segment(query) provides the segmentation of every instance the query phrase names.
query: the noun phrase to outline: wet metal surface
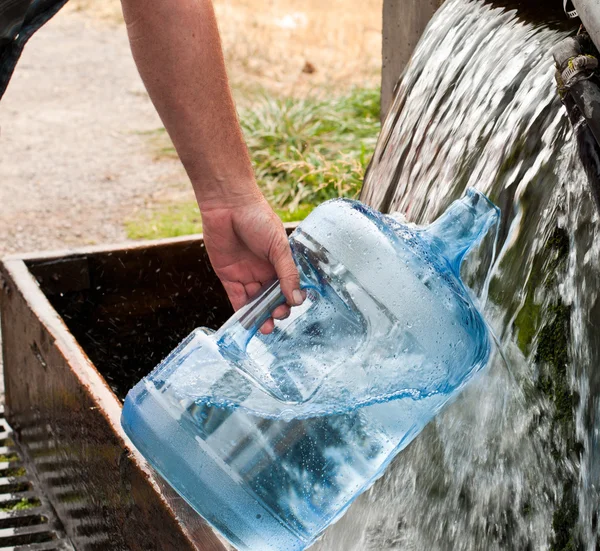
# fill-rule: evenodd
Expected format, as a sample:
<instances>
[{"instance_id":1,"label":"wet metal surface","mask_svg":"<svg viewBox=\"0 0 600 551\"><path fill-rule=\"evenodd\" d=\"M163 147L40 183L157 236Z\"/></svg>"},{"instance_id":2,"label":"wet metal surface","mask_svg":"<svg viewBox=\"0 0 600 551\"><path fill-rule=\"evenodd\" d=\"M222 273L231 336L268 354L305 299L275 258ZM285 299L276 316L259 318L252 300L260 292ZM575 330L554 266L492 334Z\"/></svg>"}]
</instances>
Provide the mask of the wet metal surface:
<instances>
[{"instance_id":1,"label":"wet metal surface","mask_svg":"<svg viewBox=\"0 0 600 551\"><path fill-rule=\"evenodd\" d=\"M53 508L41 490L35 471L27 461L18 444L14 442L12 430L4 418L4 412L0 409L0 551L74 551L73 547L67 538Z\"/></svg>"},{"instance_id":2,"label":"wet metal surface","mask_svg":"<svg viewBox=\"0 0 600 551\"><path fill-rule=\"evenodd\" d=\"M118 397L123 400L128 390L152 369L195 328L201 326L216 328L227 320L232 311L221 285L211 269L202 241L184 241L161 247L116 250L106 254L86 254L65 258L28 262L29 269L36 278L49 301L65 322L69 330Z\"/></svg>"}]
</instances>

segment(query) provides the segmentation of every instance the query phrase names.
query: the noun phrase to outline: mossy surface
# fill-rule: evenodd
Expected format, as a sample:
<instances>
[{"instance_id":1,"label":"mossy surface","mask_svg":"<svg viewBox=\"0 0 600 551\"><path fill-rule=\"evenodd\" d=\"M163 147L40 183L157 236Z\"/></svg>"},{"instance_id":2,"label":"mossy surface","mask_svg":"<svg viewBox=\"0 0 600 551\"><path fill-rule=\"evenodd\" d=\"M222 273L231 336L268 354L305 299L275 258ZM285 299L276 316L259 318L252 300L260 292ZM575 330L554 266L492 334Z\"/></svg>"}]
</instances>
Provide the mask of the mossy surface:
<instances>
[{"instance_id":1,"label":"mossy surface","mask_svg":"<svg viewBox=\"0 0 600 551\"><path fill-rule=\"evenodd\" d=\"M15 453L12 453L8 454L4 454L0 455L0 462L14 462L19 461L19 456Z\"/></svg>"},{"instance_id":2,"label":"mossy surface","mask_svg":"<svg viewBox=\"0 0 600 551\"><path fill-rule=\"evenodd\" d=\"M578 506L575 492L572 488L568 488L561 502L555 511L552 524L554 535L554 540L552 544L551 551L583 551L583 546L578 536L576 529L578 518Z\"/></svg>"},{"instance_id":3,"label":"mossy surface","mask_svg":"<svg viewBox=\"0 0 600 551\"><path fill-rule=\"evenodd\" d=\"M41 506L41 502L39 499L33 498L28 499L24 498L14 503L1 507L0 508L0 512L9 512L26 510Z\"/></svg>"},{"instance_id":4,"label":"mossy surface","mask_svg":"<svg viewBox=\"0 0 600 551\"><path fill-rule=\"evenodd\" d=\"M525 299L515 319L515 325L518 330L517 344L524 354L528 355L544 319L552 316L552 312L546 314L542 304L536 302L536 292L541 286L548 294L555 289L557 281L557 274L564 271L569 250L569 238L565 230L557 228L549 238L541 254L535 259L527 285ZM551 339L552 335L540 335L538 342L538 355L539 353L539 346ZM535 359L540 362L540 357ZM514 254L518 254L517 249Z\"/></svg>"},{"instance_id":5,"label":"mossy surface","mask_svg":"<svg viewBox=\"0 0 600 551\"><path fill-rule=\"evenodd\" d=\"M577 397L571 389L568 381L569 347L571 337L570 308L560 302L551 306L547 315L548 321L540 331L538 348L535 359L543 368L543 373L537 381L537 389L555 405L551 422L551 453L559 465L563 481L563 495L554 512L552 525L554 536L551 551L582 551L583 547L578 534L578 507L576 490L577 478L575 474L563 466L565 459L578 458L582 452L582 444L576 440L574 421L574 411L577 404Z\"/></svg>"},{"instance_id":6,"label":"mossy surface","mask_svg":"<svg viewBox=\"0 0 600 551\"><path fill-rule=\"evenodd\" d=\"M557 288L566 271L570 245L570 236L566 229L556 228L534 260L526 287L524 300L515 318L515 327L518 333L517 342L523 354L532 360L537 376L532 385L525 389L529 399L536 401L540 396L552 406L537 419L550 424L549 438L544 443L545 448L556 464L562 490L561 498L556 502L552 522L553 537L550 546L551 551L584 551L578 531L578 506L577 493L578 475L571 467L576 464L583 450L582 444L576 439L575 412L579 398L570 386L570 349L572 340L571 307L563 301ZM536 503L527 503L524 515L535 509Z\"/></svg>"},{"instance_id":7,"label":"mossy surface","mask_svg":"<svg viewBox=\"0 0 600 551\"><path fill-rule=\"evenodd\" d=\"M557 292L558 283L566 268L570 244L567 230L557 228L548 240L541 257L541 261L534 267L526 301L517 319L519 331L519 344L522 350L528 349L535 339L536 345L534 360L539 375L535 385L536 390L552 404L548 450L556 462L561 477L563 493L554 511L552 526L554 536L551 545L551 551L584 551L578 532L577 474L565 466L568 460L578 458L582 452L582 444L577 441L575 427L575 410L579 398L573 391L569 382L571 331L571 308L563 302ZM541 283L547 296L556 296L555 300L547 305L537 305L533 299L536 289Z\"/></svg>"}]
</instances>

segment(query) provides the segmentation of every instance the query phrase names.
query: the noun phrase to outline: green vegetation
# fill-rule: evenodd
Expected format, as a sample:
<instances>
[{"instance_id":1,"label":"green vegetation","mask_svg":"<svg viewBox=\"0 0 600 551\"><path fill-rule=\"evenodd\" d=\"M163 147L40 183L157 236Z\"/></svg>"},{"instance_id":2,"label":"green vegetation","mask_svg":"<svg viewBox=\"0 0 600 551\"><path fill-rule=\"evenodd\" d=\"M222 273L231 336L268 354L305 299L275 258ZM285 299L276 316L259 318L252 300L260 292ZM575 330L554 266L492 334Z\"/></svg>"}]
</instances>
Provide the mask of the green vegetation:
<instances>
[{"instance_id":1,"label":"green vegetation","mask_svg":"<svg viewBox=\"0 0 600 551\"><path fill-rule=\"evenodd\" d=\"M201 216L196 202L192 200L173 204L169 204L139 215L125 223L128 239L157 239L202 233L202 225ZM283 208L274 208L283 223L303 220L314 209L315 205L300 204L297 209Z\"/></svg>"},{"instance_id":2,"label":"green vegetation","mask_svg":"<svg viewBox=\"0 0 600 551\"><path fill-rule=\"evenodd\" d=\"M305 99L284 98L280 99L264 95L257 100L252 108L241 110L240 120L254 165L258 183L268 199L284 222L303 220L317 204L332 198L358 196L366 167L371 158L379 131L379 89L356 89L347 94L327 100L310 97ZM193 200L181 203L164 205L132 218L126 225L127 234L131 239L170 237L202 232L200 215ZM175 157L176 153L165 132L163 128L151 136L158 157L170 156Z\"/></svg>"},{"instance_id":3,"label":"green vegetation","mask_svg":"<svg viewBox=\"0 0 600 551\"><path fill-rule=\"evenodd\" d=\"M26 469L23 467L15 467L13 468L9 468L2 471L2 475L8 477L21 477L26 475Z\"/></svg>"},{"instance_id":4,"label":"green vegetation","mask_svg":"<svg viewBox=\"0 0 600 551\"><path fill-rule=\"evenodd\" d=\"M317 205L311 204L301 204L296 208L276 208L274 209L276 213L284 223L301 221L309 215L316 206Z\"/></svg>"},{"instance_id":5,"label":"green vegetation","mask_svg":"<svg viewBox=\"0 0 600 551\"><path fill-rule=\"evenodd\" d=\"M198 207L195 201L187 201L180 203L163 205L159 208L142 213L133 218L126 223L126 228L127 234L130 239L154 239L166 237L174 237L202 232L202 226L200 214Z\"/></svg>"},{"instance_id":6,"label":"green vegetation","mask_svg":"<svg viewBox=\"0 0 600 551\"><path fill-rule=\"evenodd\" d=\"M267 197L274 206L296 208L301 204L316 204L335 197L356 197L361 187L365 169L371 157L379 130L379 90L357 90L330 101L309 98L304 100L263 98L253 110L242 113L241 122L254 164L257 178Z\"/></svg>"},{"instance_id":7,"label":"green vegetation","mask_svg":"<svg viewBox=\"0 0 600 551\"><path fill-rule=\"evenodd\" d=\"M41 501L36 498L24 498L19 501L15 502L11 504L0 507L0 512L9 512L25 510L41 506Z\"/></svg>"},{"instance_id":8,"label":"green vegetation","mask_svg":"<svg viewBox=\"0 0 600 551\"><path fill-rule=\"evenodd\" d=\"M4 455L0 455L0 462L14 462L19 460L18 454L14 453Z\"/></svg>"}]
</instances>

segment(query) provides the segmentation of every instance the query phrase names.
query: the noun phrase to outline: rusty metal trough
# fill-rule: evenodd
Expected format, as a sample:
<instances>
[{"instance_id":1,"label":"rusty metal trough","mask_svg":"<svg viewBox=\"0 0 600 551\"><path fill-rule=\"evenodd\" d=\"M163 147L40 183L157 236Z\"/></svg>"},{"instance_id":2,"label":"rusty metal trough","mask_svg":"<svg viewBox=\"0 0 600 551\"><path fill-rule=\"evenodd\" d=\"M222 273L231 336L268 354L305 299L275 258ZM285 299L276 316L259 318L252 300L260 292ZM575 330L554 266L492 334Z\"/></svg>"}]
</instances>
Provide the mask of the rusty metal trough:
<instances>
[{"instance_id":1,"label":"rusty metal trough","mask_svg":"<svg viewBox=\"0 0 600 551\"><path fill-rule=\"evenodd\" d=\"M232 312L221 286L210 266L201 235L114 248L101 248L7 259L0 266L2 339L6 387L6 415L26 456L36 469L40 484L62 523L66 534L77 550L178 550L222 551L227 548L209 527L149 469L142 457L135 451L120 427L121 402L129 388L152 368L185 336L197 326L218 327Z\"/></svg>"}]
</instances>

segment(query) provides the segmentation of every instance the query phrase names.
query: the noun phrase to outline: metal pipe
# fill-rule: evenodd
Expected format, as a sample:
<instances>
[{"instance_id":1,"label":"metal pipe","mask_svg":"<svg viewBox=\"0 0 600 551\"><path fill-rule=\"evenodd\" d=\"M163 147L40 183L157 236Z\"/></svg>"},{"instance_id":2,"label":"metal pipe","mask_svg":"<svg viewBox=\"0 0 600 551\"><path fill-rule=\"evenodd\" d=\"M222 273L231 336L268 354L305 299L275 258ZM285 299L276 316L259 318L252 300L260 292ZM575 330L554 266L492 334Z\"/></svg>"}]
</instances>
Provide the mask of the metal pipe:
<instances>
[{"instance_id":1,"label":"metal pipe","mask_svg":"<svg viewBox=\"0 0 600 551\"><path fill-rule=\"evenodd\" d=\"M596 0L571 0L577 11L579 16L596 47L600 48L600 3Z\"/></svg>"},{"instance_id":2,"label":"metal pipe","mask_svg":"<svg viewBox=\"0 0 600 551\"><path fill-rule=\"evenodd\" d=\"M568 38L556 45L552 51L560 78L561 93L562 97L570 96L581 112L599 145L600 143L600 90L596 80L591 79L598 67L598 60L592 56L584 55L584 50L581 43L585 44L586 38L583 34L576 37Z\"/></svg>"},{"instance_id":3,"label":"metal pipe","mask_svg":"<svg viewBox=\"0 0 600 551\"><path fill-rule=\"evenodd\" d=\"M595 72L598 68L598 61L594 56L584 54L591 49L591 39L587 34L583 33L575 37L570 37L557 44L552 51L557 69L557 82L562 100L572 124L577 141L581 160L587 175L593 197L600 211L600 88L595 77Z\"/></svg>"}]
</instances>

